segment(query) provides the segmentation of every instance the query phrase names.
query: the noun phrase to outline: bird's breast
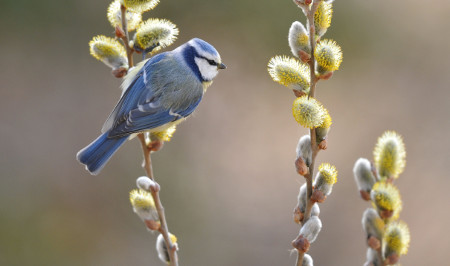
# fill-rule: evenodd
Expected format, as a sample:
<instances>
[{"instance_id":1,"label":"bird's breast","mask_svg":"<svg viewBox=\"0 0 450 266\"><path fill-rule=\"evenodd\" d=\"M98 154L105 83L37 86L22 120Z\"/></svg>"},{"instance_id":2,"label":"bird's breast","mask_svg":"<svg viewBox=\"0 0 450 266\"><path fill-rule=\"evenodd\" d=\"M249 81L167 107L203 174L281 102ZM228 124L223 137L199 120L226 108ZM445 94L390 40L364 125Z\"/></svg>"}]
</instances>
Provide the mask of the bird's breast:
<instances>
[{"instance_id":1,"label":"bird's breast","mask_svg":"<svg viewBox=\"0 0 450 266\"><path fill-rule=\"evenodd\" d=\"M206 92L207 88L211 85L213 81L203 81L202 84L203 88L203 92Z\"/></svg>"}]
</instances>

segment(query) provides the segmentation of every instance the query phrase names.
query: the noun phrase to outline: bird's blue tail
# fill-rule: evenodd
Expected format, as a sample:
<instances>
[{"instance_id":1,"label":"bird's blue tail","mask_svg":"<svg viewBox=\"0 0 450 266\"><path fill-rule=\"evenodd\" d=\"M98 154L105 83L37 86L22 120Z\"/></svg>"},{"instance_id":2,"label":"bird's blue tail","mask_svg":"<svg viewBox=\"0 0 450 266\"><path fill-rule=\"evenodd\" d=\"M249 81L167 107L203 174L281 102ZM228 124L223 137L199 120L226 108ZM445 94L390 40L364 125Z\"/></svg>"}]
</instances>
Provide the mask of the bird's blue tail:
<instances>
[{"instance_id":1,"label":"bird's blue tail","mask_svg":"<svg viewBox=\"0 0 450 266\"><path fill-rule=\"evenodd\" d=\"M86 169L93 175L97 175L103 168L112 156L123 143L127 140L128 136L121 137L117 138L108 138L108 131L99 137L94 141L86 147L78 152L76 157L79 162L86 165Z\"/></svg>"}]
</instances>

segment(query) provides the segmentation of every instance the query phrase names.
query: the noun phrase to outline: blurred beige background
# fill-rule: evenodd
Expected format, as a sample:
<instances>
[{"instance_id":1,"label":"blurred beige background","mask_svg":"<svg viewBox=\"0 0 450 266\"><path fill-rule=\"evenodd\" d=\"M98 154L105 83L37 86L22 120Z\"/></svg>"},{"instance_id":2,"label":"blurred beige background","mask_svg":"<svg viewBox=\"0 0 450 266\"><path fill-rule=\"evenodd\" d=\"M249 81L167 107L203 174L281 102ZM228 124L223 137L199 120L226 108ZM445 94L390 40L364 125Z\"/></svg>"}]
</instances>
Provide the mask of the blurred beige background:
<instances>
[{"instance_id":1,"label":"blurred beige background","mask_svg":"<svg viewBox=\"0 0 450 266\"><path fill-rule=\"evenodd\" d=\"M154 247L156 236L148 233L128 203L128 193L135 185L135 179L145 173L140 167L142 157L138 141L131 141L122 147L99 176L91 177L75 159L76 152L96 138L104 121L119 97L119 80L112 77L108 68L89 55L88 42L96 34L112 35L113 31L106 19L107 0L95 1L19 1L8 0L0 2L1 116L0 265L160 265ZM193 117L179 127L172 141L166 144L163 150L153 155L155 174L162 187L161 194L171 230L179 239L181 265L294 265L296 255L290 255L290 243L299 231L292 219L298 188L304 181L295 173L293 164L297 139L308 132L296 124L291 115L292 92L272 81L265 68L271 56L282 54L290 55L287 39L288 29L294 20L305 21L301 12L290 0L162 1L159 6L145 17L165 17L178 25L181 33L173 48L196 36L205 39L217 48L228 67L216 80ZM328 150L319 154L317 163L330 162L339 169L339 179L329 199L321 205L323 229L310 251L317 265L362 265L365 260L365 242L360 222L362 213L369 205L359 199L351 168L358 157L371 158L376 139L386 130L395 130L404 136L407 149L407 165L397 184L403 196L404 206L401 216L410 226L412 240L409 254L401 259L402 265L441 265L448 260L449 188L449 103L450 63L448 34L450 3L444 0L414 1L336 0L332 25L325 37L335 39L344 49L344 62L331 80L319 83L317 95L334 117Z\"/></svg>"}]
</instances>

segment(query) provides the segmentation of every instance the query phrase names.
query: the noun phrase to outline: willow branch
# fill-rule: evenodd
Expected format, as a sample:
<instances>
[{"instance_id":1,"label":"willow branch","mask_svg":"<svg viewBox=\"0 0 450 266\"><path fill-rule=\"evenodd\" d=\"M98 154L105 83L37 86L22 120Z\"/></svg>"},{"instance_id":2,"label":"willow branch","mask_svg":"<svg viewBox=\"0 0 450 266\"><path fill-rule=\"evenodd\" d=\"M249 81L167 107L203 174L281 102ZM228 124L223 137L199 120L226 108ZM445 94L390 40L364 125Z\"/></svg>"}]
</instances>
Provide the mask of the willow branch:
<instances>
[{"instance_id":1,"label":"willow branch","mask_svg":"<svg viewBox=\"0 0 450 266\"><path fill-rule=\"evenodd\" d=\"M169 236L169 232L166 220L164 209L161 202L159 195L159 190L152 189L151 192L159 218L161 225L158 231L163 235L168 251L170 260L169 265L172 266L178 266L178 257L176 252L177 248L172 242ZM129 67L129 68L133 67L133 57L132 57L134 50L129 45L129 36L126 17L126 7L123 5L121 5L121 14L123 35L121 37L123 42L126 49ZM139 133L138 136L142 147L144 158L144 168L148 177L154 181L154 177L153 172L151 158L151 149L147 146L144 133Z\"/></svg>"},{"instance_id":2,"label":"willow branch","mask_svg":"<svg viewBox=\"0 0 450 266\"><path fill-rule=\"evenodd\" d=\"M315 74L315 62L314 51L316 43L315 38L315 34L314 15L320 2L316 0L312 3L311 8L307 13L307 17L309 28L309 37L311 49L311 57L309 63L311 76L310 77L310 91L308 97L314 97L316 84L318 80ZM312 205L311 201L312 189L312 184L314 173L314 169L315 159L317 155L318 151L318 147L316 139L315 129L314 128L310 130L311 147L312 153L312 159L309 168L308 174L305 176L307 184L307 203L302 224L304 224L310 217Z\"/></svg>"},{"instance_id":3,"label":"willow branch","mask_svg":"<svg viewBox=\"0 0 450 266\"><path fill-rule=\"evenodd\" d=\"M170 261L169 265L174 266L178 266L178 257L176 252L177 248L171 241L169 236L169 232L165 215L164 208L162 205L159 195L159 190L151 190L151 194L153 198L155 203L155 207L157 211L161 225L159 231L163 236L168 250ZM147 146L144 133L139 133L138 136L142 147L144 158L144 164L143 166L149 178L154 181L154 177L152 168L151 157L151 149Z\"/></svg>"},{"instance_id":4,"label":"willow branch","mask_svg":"<svg viewBox=\"0 0 450 266\"><path fill-rule=\"evenodd\" d=\"M309 38L310 42L311 52L309 63L310 71L310 89L308 97L315 97L315 92L316 84L318 80L315 74L315 58L314 53L316 44L315 35L314 15L319 5L320 1L314 0L311 5L310 9L302 7L305 12L308 21L309 29ZM314 128L310 130L311 147L312 153L312 159L309 168L308 174L305 175L306 182L307 186L307 198L305 210L302 222L302 225L304 225L311 215L312 207L314 203L311 199L313 187L312 186L314 171L315 159L319 150L316 139L315 129ZM297 250L297 266L301 266L303 263L304 252L300 250Z\"/></svg>"}]
</instances>

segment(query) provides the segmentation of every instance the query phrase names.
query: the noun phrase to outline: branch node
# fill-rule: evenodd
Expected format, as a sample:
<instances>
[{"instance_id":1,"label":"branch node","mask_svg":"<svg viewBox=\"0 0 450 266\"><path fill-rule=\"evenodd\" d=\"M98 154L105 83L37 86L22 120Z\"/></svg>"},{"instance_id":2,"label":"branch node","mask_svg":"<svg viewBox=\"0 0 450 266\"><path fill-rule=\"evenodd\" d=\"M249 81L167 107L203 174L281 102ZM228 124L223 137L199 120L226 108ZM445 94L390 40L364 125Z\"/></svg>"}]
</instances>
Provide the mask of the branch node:
<instances>
[{"instance_id":1,"label":"branch node","mask_svg":"<svg viewBox=\"0 0 450 266\"><path fill-rule=\"evenodd\" d=\"M315 203L315 202L322 203L325 201L326 197L322 191L315 189L314 189L311 197L311 201Z\"/></svg>"},{"instance_id":2,"label":"branch node","mask_svg":"<svg viewBox=\"0 0 450 266\"><path fill-rule=\"evenodd\" d=\"M380 250L381 246L381 243L379 239L378 239L374 236L370 236L367 241L368 246L373 249L376 250Z\"/></svg>"},{"instance_id":3,"label":"branch node","mask_svg":"<svg viewBox=\"0 0 450 266\"><path fill-rule=\"evenodd\" d=\"M307 175L308 173L308 168L306 164L302 158L303 157L298 157L295 162L295 165L297 173L303 176Z\"/></svg>"},{"instance_id":4,"label":"branch node","mask_svg":"<svg viewBox=\"0 0 450 266\"><path fill-rule=\"evenodd\" d=\"M370 193L370 192L364 190L360 190L360 195L362 199L366 201L370 201L371 200Z\"/></svg>"},{"instance_id":5,"label":"branch node","mask_svg":"<svg viewBox=\"0 0 450 266\"><path fill-rule=\"evenodd\" d=\"M308 240L302 235L300 235L293 241L292 242L292 246L298 250L299 251L305 253L309 250L310 244Z\"/></svg>"},{"instance_id":6,"label":"branch node","mask_svg":"<svg viewBox=\"0 0 450 266\"><path fill-rule=\"evenodd\" d=\"M294 208L293 214L294 222L298 224L302 224L301 223L303 220L303 216L304 216L299 207L297 206L298 207Z\"/></svg>"},{"instance_id":7,"label":"branch node","mask_svg":"<svg viewBox=\"0 0 450 266\"><path fill-rule=\"evenodd\" d=\"M323 140L319 143L318 148L322 150L326 150L327 148L327 140L325 139Z\"/></svg>"}]
</instances>

